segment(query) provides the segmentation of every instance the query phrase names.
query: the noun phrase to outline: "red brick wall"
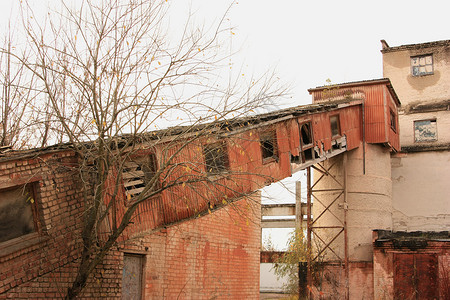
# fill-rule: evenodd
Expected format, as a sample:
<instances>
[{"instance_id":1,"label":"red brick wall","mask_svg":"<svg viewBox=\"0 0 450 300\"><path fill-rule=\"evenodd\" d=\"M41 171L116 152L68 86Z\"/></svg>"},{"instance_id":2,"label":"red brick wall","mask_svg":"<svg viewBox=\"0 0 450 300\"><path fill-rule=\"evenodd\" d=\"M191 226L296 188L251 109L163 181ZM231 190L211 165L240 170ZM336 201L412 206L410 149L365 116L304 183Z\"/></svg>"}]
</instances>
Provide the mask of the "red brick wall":
<instances>
[{"instance_id":1,"label":"red brick wall","mask_svg":"<svg viewBox=\"0 0 450 300\"><path fill-rule=\"evenodd\" d=\"M145 299L258 299L259 293L260 226L259 194L249 200L240 200L226 207L199 218L184 222L140 239L133 240L122 250L125 252L145 254L146 259L144 270L144 278L145 284L144 291Z\"/></svg>"},{"instance_id":2,"label":"red brick wall","mask_svg":"<svg viewBox=\"0 0 450 300\"><path fill-rule=\"evenodd\" d=\"M38 234L26 235L27 239L20 238L0 243L0 298L25 299L44 297L49 298L58 296L63 288L63 283L69 275L54 275L52 279L48 274L56 269L62 269L78 257L79 237L79 220L81 213L81 191L78 187L77 178L72 167L76 164L76 160L72 152L45 153L39 157L12 160L0 162L0 189L20 186L25 183L32 184L35 189L34 205L37 205Z\"/></svg>"},{"instance_id":3,"label":"red brick wall","mask_svg":"<svg viewBox=\"0 0 450 300\"><path fill-rule=\"evenodd\" d=\"M397 245L392 241L379 242L374 248L374 295L375 299L392 299L414 297L418 296L429 299L437 297L440 299L449 299L450 295L450 253L450 241L427 240L425 244L415 249L412 244L406 245Z\"/></svg>"},{"instance_id":4,"label":"red brick wall","mask_svg":"<svg viewBox=\"0 0 450 300\"><path fill-rule=\"evenodd\" d=\"M324 263L324 265L316 271L315 276L316 280L312 289L312 293L315 299L336 299L345 298L347 291L346 275L344 266L339 264ZM372 262L349 262L349 290L349 299L373 299L373 266Z\"/></svg>"},{"instance_id":5,"label":"red brick wall","mask_svg":"<svg viewBox=\"0 0 450 300\"><path fill-rule=\"evenodd\" d=\"M204 216L177 224L157 232L142 234L119 246L115 246L104 261L92 275L80 299L105 298L110 299L121 298L122 284L123 252L142 253L146 257L144 294L146 299L184 299L208 299L215 297L222 299L241 299L258 298L259 287L260 217L259 193L249 200L243 199L233 203ZM35 187L35 202L37 206L39 231L25 239L17 239L0 243L0 299L49 299L62 298L73 281L77 270L77 263L81 247L80 233L82 214L83 195L77 175L76 158L71 151L50 153L40 153L39 157L0 161L0 189L18 186L32 182Z\"/></svg>"}]
</instances>

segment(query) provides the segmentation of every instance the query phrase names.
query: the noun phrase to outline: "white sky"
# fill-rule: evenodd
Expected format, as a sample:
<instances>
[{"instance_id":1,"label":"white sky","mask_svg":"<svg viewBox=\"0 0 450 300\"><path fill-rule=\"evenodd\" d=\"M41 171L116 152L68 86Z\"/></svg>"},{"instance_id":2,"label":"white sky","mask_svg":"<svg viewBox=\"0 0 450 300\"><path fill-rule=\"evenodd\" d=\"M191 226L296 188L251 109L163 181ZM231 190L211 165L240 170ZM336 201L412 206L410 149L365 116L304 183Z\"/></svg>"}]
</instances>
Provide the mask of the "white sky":
<instances>
[{"instance_id":1,"label":"white sky","mask_svg":"<svg viewBox=\"0 0 450 300\"><path fill-rule=\"evenodd\" d=\"M448 1L386 0L371 1L353 0L324 0L320 1L282 0L236 0L227 19L228 25L235 27L233 35L229 34L233 50L242 49L234 59L236 63L242 62L248 72L262 73L269 68L276 68L279 76L282 80L292 85L292 97L287 102L279 103L280 107L293 106L311 103L311 98L306 89L326 84L328 77L334 83L374 79L382 77L381 39L385 39L390 46L400 45L450 39L448 10L449 6ZM206 23L219 19L232 1L226 0L167 0L172 4L173 14L171 23L175 27L178 19L182 18L190 7L195 11L197 19ZM18 0L0 0L0 29L3 33L11 12L11 6L17 6ZM45 10L44 0L31 0L41 10ZM293 196L284 194L281 198L293 200ZM272 238L279 233L272 233ZM293 186L292 182L287 184Z\"/></svg>"},{"instance_id":2,"label":"white sky","mask_svg":"<svg viewBox=\"0 0 450 300\"><path fill-rule=\"evenodd\" d=\"M390 46L450 39L448 11L449 5L447 1L387 0L370 1L352 0L324 0L320 1L282 0L278 1L260 0L235 0L227 21L234 28L235 35L229 36L234 50L242 49L235 58L236 62L242 61L249 72L261 73L270 68L276 68L280 78L293 86L290 103L279 103L283 106L291 106L310 103L311 98L306 89L323 85L328 77L334 83L382 78L381 48L380 39L385 39ZM174 11L173 20L184 16L190 5L197 14L197 20L205 19L207 23L220 18L230 3L230 0L168 0ZM18 0L0 0L0 30L4 31L5 25L10 16L12 6L17 6ZM47 0L29 0L41 10L45 10ZM58 1L50 0L51 4Z\"/></svg>"}]
</instances>

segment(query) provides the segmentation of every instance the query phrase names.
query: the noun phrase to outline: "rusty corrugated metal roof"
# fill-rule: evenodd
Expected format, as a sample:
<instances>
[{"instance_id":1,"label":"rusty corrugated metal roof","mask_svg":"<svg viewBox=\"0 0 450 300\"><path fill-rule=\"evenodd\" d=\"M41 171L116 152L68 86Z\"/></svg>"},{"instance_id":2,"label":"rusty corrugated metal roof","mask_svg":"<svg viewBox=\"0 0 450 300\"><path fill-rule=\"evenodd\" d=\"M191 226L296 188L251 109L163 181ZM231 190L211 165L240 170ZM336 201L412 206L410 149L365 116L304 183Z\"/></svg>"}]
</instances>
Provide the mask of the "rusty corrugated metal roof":
<instances>
[{"instance_id":1,"label":"rusty corrugated metal roof","mask_svg":"<svg viewBox=\"0 0 450 300\"><path fill-rule=\"evenodd\" d=\"M435 41L423 43L413 44L408 44L399 46L391 47L387 46L387 42L386 44L381 51L382 53L386 53L398 51L423 49L434 47L445 47L450 46L450 40L441 40L439 41Z\"/></svg>"},{"instance_id":2,"label":"rusty corrugated metal roof","mask_svg":"<svg viewBox=\"0 0 450 300\"><path fill-rule=\"evenodd\" d=\"M313 88L308 89L308 92L311 94L315 92L322 91L326 89L343 88L348 88L360 86L365 86L373 84L384 84L386 85L393 96L395 101L397 101L397 102L400 107L401 103L395 91L389 78L381 78L379 79L375 79L358 81L335 84L323 86L320 86Z\"/></svg>"},{"instance_id":3,"label":"rusty corrugated metal roof","mask_svg":"<svg viewBox=\"0 0 450 300\"><path fill-rule=\"evenodd\" d=\"M170 127L166 129L159 130L142 133L136 136L126 134L115 138L126 140L131 138L136 139L136 142L144 142L158 139L176 136L182 134L201 131L207 128L214 128L217 133L221 131L228 133L236 129L240 129L244 126L249 126L279 119L284 119L289 116L294 117L324 111L335 109L344 104L348 104L355 100L343 99L345 100L330 101L326 103L303 105L262 114L245 117L223 120L191 126L180 126ZM4 149L0 149L0 161L21 158L37 156L43 154L67 150L74 149L74 144L70 143L61 143L45 147L22 150L15 150L8 147ZM95 142L94 141L90 142L86 142L86 146Z\"/></svg>"}]
</instances>

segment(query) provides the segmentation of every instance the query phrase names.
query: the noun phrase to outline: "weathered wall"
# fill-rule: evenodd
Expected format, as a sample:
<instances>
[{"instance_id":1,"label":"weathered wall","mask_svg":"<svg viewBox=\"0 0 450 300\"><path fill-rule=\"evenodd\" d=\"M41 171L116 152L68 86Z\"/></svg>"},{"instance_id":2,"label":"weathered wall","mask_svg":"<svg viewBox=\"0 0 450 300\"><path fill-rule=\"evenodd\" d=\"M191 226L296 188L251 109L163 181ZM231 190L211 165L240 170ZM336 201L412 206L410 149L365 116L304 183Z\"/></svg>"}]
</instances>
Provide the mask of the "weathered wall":
<instances>
[{"instance_id":1,"label":"weathered wall","mask_svg":"<svg viewBox=\"0 0 450 300\"><path fill-rule=\"evenodd\" d=\"M400 139L402 147L409 146L407 147L414 146L425 147L423 146L435 147L441 145L449 145L450 141L450 111L437 111L433 112L426 112L420 113L404 114L404 113L400 115L400 133L401 131ZM432 119L436 120L437 134L437 141L431 142L415 142L414 127L414 121L421 120L428 120Z\"/></svg>"},{"instance_id":2,"label":"weathered wall","mask_svg":"<svg viewBox=\"0 0 450 300\"><path fill-rule=\"evenodd\" d=\"M366 153L364 158L362 146L352 151L347 152L347 201L348 205L347 216L347 222L349 257L351 261L372 261L372 232L373 228L392 229L392 223L391 216L392 210L391 197L392 189L390 161L390 155L389 150L379 145L366 144ZM331 207L332 214L328 212L324 213L313 226L342 226L344 218L343 195ZM324 207L328 205L339 195L340 191L328 191L324 192L315 192L316 197L324 204L313 205L313 215L317 216L323 211ZM324 162L325 166L335 165L329 172L343 185L344 168L343 163L344 155L339 155ZM332 176L324 176L312 190L334 189L340 187ZM342 233L339 238L333 243L339 256L344 258L344 239ZM318 172L314 172L315 182L322 175ZM333 259L333 255L329 253L329 259ZM365 159L365 175L364 171L364 161Z\"/></svg>"},{"instance_id":3,"label":"weathered wall","mask_svg":"<svg viewBox=\"0 0 450 300\"><path fill-rule=\"evenodd\" d=\"M347 215L348 250L350 266L349 271L350 299L361 299L370 298L373 292L372 262L373 258L372 233L373 228L392 229L392 211L391 196L392 188L389 150L380 145L366 144L366 152L364 158L362 146L357 149L347 152L347 202L348 206ZM341 191L330 191L314 192L314 190L334 189L339 187L335 179L343 186L344 180L344 154L323 162L326 167L336 164L330 171L332 176L325 176L313 189L314 198L313 215L317 218L324 208L332 203ZM331 212L325 212L312 226L343 226L344 218L344 208L343 195L341 195L336 202L330 206ZM325 293L343 293L345 285L343 269L337 267L329 269L325 277L328 283L324 288ZM333 249L344 261L345 254L344 233L341 233L336 240L330 244ZM341 229L327 229L314 229L326 241L330 241ZM324 261L337 261L336 256L330 251L326 251ZM314 180L316 181L322 175L314 170ZM365 175L364 172L364 160L365 162Z\"/></svg>"},{"instance_id":4,"label":"weathered wall","mask_svg":"<svg viewBox=\"0 0 450 300\"><path fill-rule=\"evenodd\" d=\"M243 199L213 213L172 226L157 233L151 234L141 238L132 239L121 251L127 253L138 253L145 256L144 277L144 299L257 299L259 295L259 270L261 238L260 233L260 199L258 193L249 199Z\"/></svg>"},{"instance_id":5,"label":"weathered wall","mask_svg":"<svg viewBox=\"0 0 450 300\"><path fill-rule=\"evenodd\" d=\"M77 188L76 176L72 174L70 167L75 159L70 151L44 155L40 157L6 161L0 163L0 187L4 189L22 186L26 183L34 188L35 192L33 204L36 210L34 218L38 228L37 232L0 243L0 297L19 298L37 298L37 293L42 293L46 287L50 297L55 296L57 292L57 284L50 286L49 282L40 279L56 268L64 266L78 257L77 246L80 241L77 234L79 229L75 220L80 217L81 209L81 204L78 200L81 190ZM37 280L41 283L33 288L17 288L21 286L31 287L32 280Z\"/></svg>"},{"instance_id":6,"label":"weathered wall","mask_svg":"<svg viewBox=\"0 0 450 300\"><path fill-rule=\"evenodd\" d=\"M29 157L6 160L0 163L0 189L5 189L20 186L27 184L34 187L34 198L32 202L36 209L37 232L0 243L0 299L62 299L76 274L81 243L80 235L82 212L82 193L76 170L77 160L72 151L59 151L57 152L43 153ZM88 285L80 299L105 298L112 298L119 294L121 272L119 254L112 252L102 265L98 267L98 272L90 278Z\"/></svg>"},{"instance_id":7,"label":"weathered wall","mask_svg":"<svg viewBox=\"0 0 450 300\"><path fill-rule=\"evenodd\" d=\"M259 294L260 229L260 195L257 193L251 197L237 201L203 216L167 228L155 233L147 233L131 239L126 245L120 243L112 249L104 261L90 277L88 284L78 299L120 299L122 295L122 275L124 264L123 257L125 253L139 253L145 258L143 289L144 299L209 299L213 297L217 299L257 299ZM76 274L80 250L79 229L81 214L81 189L77 188L76 176L71 173L71 166L76 164L72 153L56 153L44 158L4 162L0 166L2 187L16 186L28 181L33 176L37 186L36 201L39 205L39 215L41 230L29 239L8 241L0 244L0 299L62 299Z\"/></svg>"},{"instance_id":8,"label":"weathered wall","mask_svg":"<svg viewBox=\"0 0 450 300\"><path fill-rule=\"evenodd\" d=\"M393 201L393 229L404 231L435 231L450 230L450 207L449 203L450 187L450 151L430 151L428 152L407 153L396 155L392 159Z\"/></svg>"},{"instance_id":9,"label":"weathered wall","mask_svg":"<svg viewBox=\"0 0 450 300\"><path fill-rule=\"evenodd\" d=\"M421 46L413 47L415 46L401 48L396 51L383 52L383 76L390 79L397 94L403 106L419 101L430 100L448 100L450 97L450 91L448 88L448 83L450 80L450 72L447 71L450 69L450 42L432 45L425 47ZM434 74L423 76L411 76L411 70L410 57L419 55L432 54L433 56Z\"/></svg>"},{"instance_id":10,"label":"weathered wall","mask_svg":"<svg viewBox=\"0 0 450 300\"><path fill-rule=\"evenodd\" d=\"M439 41L429 43L387 48L383 49L383 75L390 79L402 103L399 114L400 132L400 140L403 152L392 156L393 206L393 225L395 230L413 231L418 230L450 230L450 209L449 202L450 188L448 184L450 177L450 117L450 91L447 86L450 79L450 41ZM433 60L433 74L418 76L411 76L411 56L432 54ZM414 122L422 120L435 120L431 130L436 134L434 140L416 139L420 136L419 131L415 131Z\"/></svg>"},{"instance_id":11,"label":"weathered wall","mask_svg":"<svg viewBox=\"0 0 450 300\"><path fill-rule=\"evenodd\" d=\"M374 232L374 260L373 264L374 284L374 299L449 299L450 295L450 242L448 239L448 233L436 233L422 232L406 233L396 232L392 235L399 234L404 235L400 238L389 238L383 237L378 240L378 232ZM442 235L438 238L433 238L433 235Z\"/></svg>"}]
</instances>

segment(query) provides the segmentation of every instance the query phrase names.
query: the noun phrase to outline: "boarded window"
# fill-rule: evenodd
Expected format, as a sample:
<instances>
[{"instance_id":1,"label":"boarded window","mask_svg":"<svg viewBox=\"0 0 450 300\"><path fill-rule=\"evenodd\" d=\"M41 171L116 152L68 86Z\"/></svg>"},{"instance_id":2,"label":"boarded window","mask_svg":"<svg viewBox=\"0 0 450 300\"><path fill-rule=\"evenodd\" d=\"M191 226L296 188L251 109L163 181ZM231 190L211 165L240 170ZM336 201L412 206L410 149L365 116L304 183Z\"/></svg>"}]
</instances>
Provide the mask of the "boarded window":
<instances>
[{"instance_id":1,"label":"boarded window","mask_svg":"<svg viewBox=\"0 0 450 300\"><path fill-rule=\"evenodd\" d=\"M142 299L142 289L143 275L144 257L143 255L129 254L124 253L124 263L122 279L122 300L135 300Z\"/></svg>"},{"instance_id":2,"label":"boarded window","mask_svg":"<svg viewBox=\"0 0 450 300\"><path fill-rule=\"evenodd\" d=\"M147 184L149 184L155 175L157 171L157 163L155 154L152 153L148 155L136 158L132 160L125 162L122 175L126 194L128 200L130 200L137 196L143 191ZM157 188L159 183L157 181L153 190Z\"/></svg>"},{"instance_id":3,"label":"boarded window","mask_svg":"<svg viewBox=\"0 0 450 300\"><path fill-rule=\"evenodd\" d=\"M22 187L17 187L0 191L0 242L2 242L16 238L36 231L35 216L35 202L31 187Z\"/></svg>"},{"instance_id":4,"label":"boarded window","mask_svg":"<svg viewBox=\"0 0 450 300\"><path fill-rule=\"evenodd\" d=\"M420 76L433 74L433 58L431 54L427 54L429 55L424 55L411 57L411 74L414 76Z\"/></svg>"},{"instance_id":5,"label":"boarded window","mask_svg":"<svg viewBox=\"0 0 450 300\"><path fill-rule=\"evenodd\" d=\"M436 141L437 139L437 127L436 120L421 120L419 121L414 121L414 132L415 142L425 142Z\"/></svg>"},{"instance_id":6,"label":"boarded window","mask_svg":"<svg viewBox=\"0 0 450 300\"><path fill-rule=\"evenodd\" d=\"M225 142L219 142L205 145L203 151L205 163L206 170L208 174L217 174L225 172L228 170L229 164L227 150Z\"/></svg>"},{"instance_id":7,"label":"boarded window","mask_svg":"<svg viewBox=\"0 0 450 300\"><path fill-rule=\"evenodd\" d=\"M340 128L339 119L339 115L333 115L335 116L330 116L330 121L331 131L332 137L340 136Z\"/></svg>"},{"instance_id":8,"label":"boarded window","mask_svg":"<svg viewBox=\"0 0 450 300\"><path fill-rule=\"evenodd\" d=\"M265 132L261 134L260 141L262 156L263 161L267 161L269 160L276 159L277 157L277 143L276 132L274 131L268 131L270 132Z\"/></svg>"}]
</instances>

